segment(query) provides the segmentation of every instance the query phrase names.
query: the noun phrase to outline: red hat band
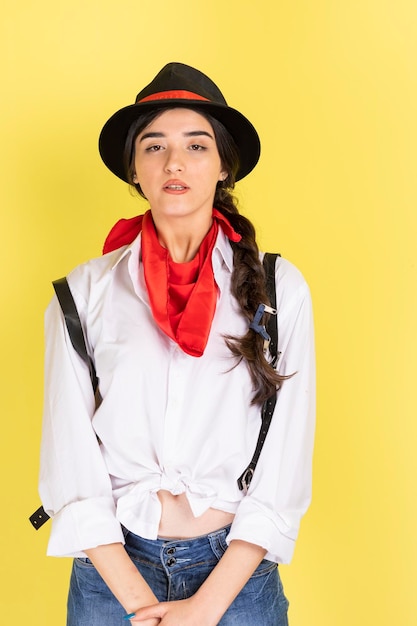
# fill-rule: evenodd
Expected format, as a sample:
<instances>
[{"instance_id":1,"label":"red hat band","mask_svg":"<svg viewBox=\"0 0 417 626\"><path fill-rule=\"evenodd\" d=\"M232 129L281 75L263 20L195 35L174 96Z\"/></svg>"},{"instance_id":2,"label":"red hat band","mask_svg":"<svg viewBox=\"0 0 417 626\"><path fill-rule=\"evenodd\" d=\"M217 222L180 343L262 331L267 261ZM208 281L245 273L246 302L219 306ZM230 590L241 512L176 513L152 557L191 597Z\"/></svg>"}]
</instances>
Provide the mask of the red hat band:
<instances>
[{"instance_id":1,"label":"red hat band","mask_svg":"<svg viewBox=\"0 0 417 626\"><path fill-rule=\"evenodd\" d=\"M136 102L136 104L151 101L169 99L181 99L196 100L209 101L208 99L198 94L185 90L170 90L149 95Z\"/></svg>"}]
</instances>

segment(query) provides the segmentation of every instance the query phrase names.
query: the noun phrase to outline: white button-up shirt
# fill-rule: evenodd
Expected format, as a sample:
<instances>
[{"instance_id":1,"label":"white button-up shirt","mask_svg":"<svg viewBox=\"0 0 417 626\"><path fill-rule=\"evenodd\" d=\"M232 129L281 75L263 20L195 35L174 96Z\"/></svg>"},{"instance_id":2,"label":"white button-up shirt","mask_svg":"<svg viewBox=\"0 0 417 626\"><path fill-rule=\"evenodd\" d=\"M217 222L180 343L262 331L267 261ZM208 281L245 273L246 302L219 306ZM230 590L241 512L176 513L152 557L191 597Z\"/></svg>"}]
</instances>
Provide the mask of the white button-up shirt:
<instances>
[{"instance_id":1,"label":"white button-up shirt","mask_svg":"<svg viewBox=\"0 0 417 626\"><path fill-rule=\"evenodd\" d=\"M211 507L236 514L227 540L240 539L265 547L269 559L282 563L290 561L301 518L310 501L315 398L313 328L309 290L299 271L285 259L278 258L276 272L280 359L278 367L281 374L296 374L281 387L269 432L247 495L239 490L236 481L253 456L261 423L259 406L250 405L253 392L246 363L238 363L225 344L224 335L244 335L248 325L229 289L234 256L229 242L220 229L211 260L219 294L208 343L203 356L197 358L186 354L158 328L152 317L140 259L141 235L131 244L76 268L68 278L86 334L88 349L94 357L103 402L96 411L88 369L72 347L57 299L53 298L46 313L46 357L45 400L41 460L40 491L45 510L53 518L48 555L84 556L83 550L103 544L124 541L121 525L144 538L156 539L162 509L156 492L164 488L174 494L185 493L195 517Z\"/></svg>"}]
</instances>

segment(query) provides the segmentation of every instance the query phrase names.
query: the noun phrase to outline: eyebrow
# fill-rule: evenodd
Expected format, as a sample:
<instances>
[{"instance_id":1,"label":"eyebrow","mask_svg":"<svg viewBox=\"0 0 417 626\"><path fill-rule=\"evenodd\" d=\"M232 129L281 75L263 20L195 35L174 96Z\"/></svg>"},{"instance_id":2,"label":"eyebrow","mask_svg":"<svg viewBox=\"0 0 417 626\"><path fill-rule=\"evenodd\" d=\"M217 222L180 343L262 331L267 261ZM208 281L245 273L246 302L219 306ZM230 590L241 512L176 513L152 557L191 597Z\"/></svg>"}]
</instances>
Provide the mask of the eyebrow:
<instances>
[{"instance_id":1,"label":"eyebrow","mask_svg":"<svg viewBox=\"0 0 417 626\"><path fill-rule=\"evenodd\" d=\"M206 136L213 140L214 140L214 138L209 132L201 130L194 130L196 131L192 131L184 133L183 132L184 137L189 137ZM161 132L148 132L141 136L140 141L140 142L144 140L144 139L153 138L163 138L167 135Z\"/></svg>"}]
</instances>

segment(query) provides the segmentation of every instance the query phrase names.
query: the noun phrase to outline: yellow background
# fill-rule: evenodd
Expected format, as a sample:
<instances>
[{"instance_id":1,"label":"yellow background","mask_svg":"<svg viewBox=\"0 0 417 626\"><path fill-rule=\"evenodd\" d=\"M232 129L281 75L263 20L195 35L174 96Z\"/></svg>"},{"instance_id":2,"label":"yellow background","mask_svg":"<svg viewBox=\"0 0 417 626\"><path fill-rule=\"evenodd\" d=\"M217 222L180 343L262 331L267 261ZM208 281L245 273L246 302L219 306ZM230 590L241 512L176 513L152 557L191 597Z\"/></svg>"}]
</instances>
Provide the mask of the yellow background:
<instances>
[{"instance_id":1,"label":"yellow background","mask_svg":"<svg viewBox=\"0 0 417 626\"><path fill-rule=\"evenodd\" d=\"M258 0L165 1L131 0L10 0L2 5L0 48L1 304L1 488L2 492L0 622L41 626L63 625L69 560L45 558L48 528L35 533L26 518L38 505L37 478L42 399L43 312L52 292L50 282L99 252L104 237L116 218L137 214L143 207L101 163L95 143L103 122L118 108L132 102L137 92L167 61L176 60L198 66L218 82L230 103L251 118L262 138L263 154L257 170L237 188L242 209L254 220L263 249L280 252L300 267L310 284L315 304L318 365L318 421L313 504L303 523L293 563L280 569L291 603L291 626L414 626L417 622L416 393L417 309L416 282L417 6L414 0Z\"/></svg>"}]
</instances>

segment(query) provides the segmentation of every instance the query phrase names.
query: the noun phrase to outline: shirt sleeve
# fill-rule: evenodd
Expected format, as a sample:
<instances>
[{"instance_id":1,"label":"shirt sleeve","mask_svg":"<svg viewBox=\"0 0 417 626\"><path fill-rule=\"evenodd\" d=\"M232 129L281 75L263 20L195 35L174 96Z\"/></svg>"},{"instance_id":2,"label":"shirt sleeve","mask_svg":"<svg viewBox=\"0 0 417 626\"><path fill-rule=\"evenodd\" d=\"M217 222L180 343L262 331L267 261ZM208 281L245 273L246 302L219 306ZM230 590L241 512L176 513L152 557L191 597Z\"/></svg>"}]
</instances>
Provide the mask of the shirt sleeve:
<instances>
[{"instance_id":1,"label":"shirt sleeve","mask_svg":"<svg viewBox=\"0 0 417 626\"><path fill-rule=\"evenodd\" d=\"M248 491L239 506L228 537L228 542L238 539L260 545L268 551L265 557L278 563L289 563L292 557L301 519L310 504L312 481L312 457L315 422L315 363L312 309L309 290L299 271L282 258L277 265L276 276L280 359L277 366L280 374L294 376L284 381L277 395L277 401L270 428Z\"/></svg>"},{"instance_id":2,"label":"shirt sleeve","mask_svg":"<svg viewBox=\"0 0 417 626\"><path fill-rule=\"evenodd\" d=\"M120 523L116 520L115 508L110 479L101 454L99 444L92 425L95 406L94 396L87 366L75 351L71 343L58 301L55 296L46 311L45 320L46 345L45 358L45 390L39 490L44 509L52 519L52 527L47 554L55 556L84 556L83 550L105 544L124 541ZM86 303L74 295L81 318L86 309Z\"/></svg>"}]
</instances>

